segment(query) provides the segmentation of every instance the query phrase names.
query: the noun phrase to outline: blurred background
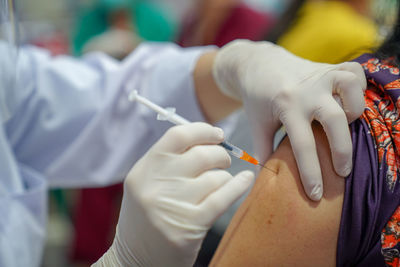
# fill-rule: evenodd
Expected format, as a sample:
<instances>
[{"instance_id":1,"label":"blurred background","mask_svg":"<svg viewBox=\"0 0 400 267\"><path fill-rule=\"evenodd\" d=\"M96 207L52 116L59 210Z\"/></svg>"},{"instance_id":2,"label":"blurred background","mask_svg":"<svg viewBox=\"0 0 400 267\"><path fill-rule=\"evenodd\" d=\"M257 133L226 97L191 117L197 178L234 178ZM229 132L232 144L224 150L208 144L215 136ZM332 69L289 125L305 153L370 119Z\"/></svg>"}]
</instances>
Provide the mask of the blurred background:
<instances>
[{"instance_id":1,"label":"blurred background","mask_svg":"<svg viewBox=\"0 0 400 267\"><path fill-rule=\"evenodd\" d=\"M49 50L54 56L65 55L82 56L87 53L98 51L104 52L121 61L141 43L146 41L165 42L174 42L184 47L203 45L212 45L221 46L235 39L266 40L275 42L301 57L320 62L337 63L352 59L363 53L373 50L390 30L396 15L396 0L351 0L345 1L313 0L123 0L17 0L18 15L20 19L20 44L32 44ZM105 252L112 242L122 194L122 186L118 184L105 188L74 190L54 190L50 192L50 211L47 243L42 266L89 266ZM226 227L241 201L240 199L214 226L207 237L195 266L207 266ZM251 136L247 120L240 110L236 115L239 120L229 140L252 153ZM245 163L234 159L230 170L233 174L244 169L253 169Z\"/></svg>"}]
</instances>

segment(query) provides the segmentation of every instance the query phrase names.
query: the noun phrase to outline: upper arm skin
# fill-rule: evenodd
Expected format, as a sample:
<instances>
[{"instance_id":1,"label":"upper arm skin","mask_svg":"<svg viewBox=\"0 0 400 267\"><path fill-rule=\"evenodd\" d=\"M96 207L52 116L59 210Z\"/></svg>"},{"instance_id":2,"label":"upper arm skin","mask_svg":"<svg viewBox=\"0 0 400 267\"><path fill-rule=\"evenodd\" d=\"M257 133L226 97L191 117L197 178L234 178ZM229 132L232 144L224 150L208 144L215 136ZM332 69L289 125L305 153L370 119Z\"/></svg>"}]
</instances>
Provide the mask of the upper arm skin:
<instances>
[{"instance_id":1,"label":"upper arm skin","mask_svg":"<svg viewBox=\"0 0 400 267\"><path fill-rule=\"evenodd\" d=\"M345 179L338 176L334 171L328 142L322 128L319 124L314 124L313 128L324 181L324 194L321 202L314 202L308 199L303 190L297 167L288 138L283 141L277 150L265 165L278 173L266 169L262 170L250 194L234 216L211 262L211 266L336 266L336 249L342 208Z\"/></svg>"}]
</instances>

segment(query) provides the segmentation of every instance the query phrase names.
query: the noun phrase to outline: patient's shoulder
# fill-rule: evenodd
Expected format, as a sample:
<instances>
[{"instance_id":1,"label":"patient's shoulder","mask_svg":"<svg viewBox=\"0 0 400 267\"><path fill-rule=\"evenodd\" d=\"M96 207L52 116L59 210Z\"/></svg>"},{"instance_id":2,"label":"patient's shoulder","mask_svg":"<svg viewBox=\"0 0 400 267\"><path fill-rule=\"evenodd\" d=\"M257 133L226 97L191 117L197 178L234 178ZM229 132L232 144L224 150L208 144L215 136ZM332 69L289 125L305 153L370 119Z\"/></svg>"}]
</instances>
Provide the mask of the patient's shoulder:
<instances>
[{"instance_id":1,"label":"patient's shoulder","mask_svg":"<svg viewBox=\"0 0 400 267\"><path fill-rule=\"evenodd\" d=\"M302 266L334 266L336 261L336 247L343 201L344 183L344 178L337 176L333 169L328 142L322 129L319 125L313 125L324 181L324 197L319 203L311 202L304 194L295 160L287 137L282 143L266 165L270 170L263 169L258 178L250 194L235 215L224 236L212 261L212 266L287 266L291 265Z\"/></svg>"}]
</instances>

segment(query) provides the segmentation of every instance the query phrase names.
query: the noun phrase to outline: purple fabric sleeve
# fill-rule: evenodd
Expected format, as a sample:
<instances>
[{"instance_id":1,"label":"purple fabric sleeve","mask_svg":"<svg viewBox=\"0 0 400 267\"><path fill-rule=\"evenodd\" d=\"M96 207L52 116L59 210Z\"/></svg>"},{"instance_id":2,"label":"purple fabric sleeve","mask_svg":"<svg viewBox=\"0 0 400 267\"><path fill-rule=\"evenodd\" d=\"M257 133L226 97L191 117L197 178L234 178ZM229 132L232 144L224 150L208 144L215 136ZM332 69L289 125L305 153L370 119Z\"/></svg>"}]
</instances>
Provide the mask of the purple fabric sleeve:
<instances>
[{"instance_id":1,"label":"purple fabric sleeve","mask_svg":"<svg viewBox=\"0 0 400 267\"><path fill-rule=\"evenodd\" d=\"M387 144L387 142L392 142L396 153L393 157L397 158L398 153L393 140L393 135L386 138L379 136L371 125L376 121L368 120L364 116L351 124L351 132L353 144L353 169L350 175L346 178L344 199L337 248L337 266L395 266L392 257L389 265L387 258L390 253L398 253L399 246L397 242L389 252L382 249L382 233L399 204L400 189L398 183L394 183L394 187L390 187L387 180L388 168L386 150L382 154L378 154L378 146ZM385 97L386 92L383 86L378 84L386 85L399 75L388 75L387 70L383 70L370 73L367 67L365 67L369 85L369 91L373 87ZM378 125L384 128L392 126L391 122L399 117L388 117L380 111L376 113L383 118L385 123ZM366 62L371 56L365 55L355 60L361 63ZM389 111L397 113L396 107ZM379 100L375 106L381 108ZM387 95L395 93L389 91ZM391 129L386 130L392 134Z\"/></svg>"}]
</instances>

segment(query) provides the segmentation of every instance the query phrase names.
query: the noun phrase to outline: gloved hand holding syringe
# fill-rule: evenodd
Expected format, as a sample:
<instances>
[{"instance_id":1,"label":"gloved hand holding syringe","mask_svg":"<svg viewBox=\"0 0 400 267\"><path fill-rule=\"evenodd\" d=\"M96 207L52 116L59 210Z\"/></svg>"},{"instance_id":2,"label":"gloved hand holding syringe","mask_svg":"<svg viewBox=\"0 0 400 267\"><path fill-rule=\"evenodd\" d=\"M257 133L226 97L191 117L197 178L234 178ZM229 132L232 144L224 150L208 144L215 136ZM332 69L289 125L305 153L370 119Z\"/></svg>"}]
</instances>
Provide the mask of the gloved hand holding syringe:
<instances>
[{"instance_id":1,"label":"gloved hand holding syringe","mask_svg":"<svg viewBox=\"0 0 400 267\"><path fill-rule=\"evenodd\" d=\"M136 101L143 104L158 113L157 118L159 120L165 120L177 125L186 124L191 123L189 121L179 115L175 113L175 108L163 108L154 103L147 99L139 95L137 91L133 90L129 95L129 101ZM259 166L268 169L262 165L259 161L251 156L245 151L234 145L226 141L224 141L218 145L220 145L226 149L229 153L235 157L248 162L255 165Z\"/></svg>"},{"instance_id":2,"label":"gloved hand holding syringe","mask_svg":"<svg viewBox=\"0 0 400 267\"><path fill-rule=\"evenodd\" d=\"M219 128L203 122L190 123L173 112L162 108L133 92L130 98L146 105L160 114L158 119L166 119L178 125L170 128L135 164L127 174L123 184L124 190L119 218L115 236L112 246L93 266L100 267L145 266L193 266L195 260L205 236L215 221L238 199L248 190L254 181L254 173L248 170L241 171L234 176L225 170L231 165L231 159L228 152L219 144L224 141L223 131Z\"/></svg>"}]
</instances>

